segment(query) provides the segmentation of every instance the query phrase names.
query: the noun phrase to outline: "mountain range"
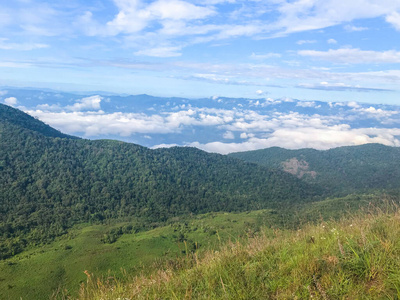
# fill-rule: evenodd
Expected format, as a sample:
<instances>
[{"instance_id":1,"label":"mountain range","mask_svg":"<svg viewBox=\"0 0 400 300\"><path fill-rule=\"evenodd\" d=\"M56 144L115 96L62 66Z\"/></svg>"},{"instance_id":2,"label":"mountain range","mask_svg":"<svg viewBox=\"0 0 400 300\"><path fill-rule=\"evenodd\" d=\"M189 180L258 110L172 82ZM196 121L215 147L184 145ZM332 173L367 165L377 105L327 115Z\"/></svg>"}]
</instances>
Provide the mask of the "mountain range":
<instances>
[{"instance_id":1,"label":"mountain range","mask_svg":"<svg viewBox=\"0 0 400 300\"><path fill-rule=\"evenodd\" d=\"M311 148L322 150L343 146L358 145L368 143L379 143L391 146L400 146L400 106L365 103L350 101L304 101L290 98L274 99L267 97L251 98L233 98L217 96L206 98L194 99L174 97L156 97L148 95L118 95L101 92L83 93L68 93L60 91L2 87L0 91L0 102L18 108L43 121L66 134L92 139L116 139L153 148L177 146L191 146L210 152L227 153L277 147L289 149Z\"/></svg>"},{"instance_id":2,"label":"mountain range","mask_svg":"<svg viewBox=\"0 0 400 300\"><path fill-rule=\"evenodd\" d=\"M197 240L206 241L215 234L220 239L224 231L244 230L252 236L262 223L277 228L296 227L302 222L314 221L323 215L327 217L341 217L346 209L355 209L372 203L380 205L380 199L388 196L398 200L400 188L399 148L376 144L336 148L328 150L303 149L292 150L276 147L227 155L206 152L192 147L178 147L151 149L140 145L110 139L90 140L65 134L22 111L0 103L0 275L1 297L19 296L27 293L38 300L63 284L73 289L81 279L83 266L89 266L103 272L110 268L118 269L130 263L158 258L169 253L162 248L182 242L194 249L198 248ZM39 288L31 290L26 283L19 282L18 278L34 281ZM35 265L37 276L27 271ZM46 275L50 286L42 281ZM120 243L118 239L124 235L128 235ZM119 257L120 253L128 257Z\"/></svg>"}]
</instances>

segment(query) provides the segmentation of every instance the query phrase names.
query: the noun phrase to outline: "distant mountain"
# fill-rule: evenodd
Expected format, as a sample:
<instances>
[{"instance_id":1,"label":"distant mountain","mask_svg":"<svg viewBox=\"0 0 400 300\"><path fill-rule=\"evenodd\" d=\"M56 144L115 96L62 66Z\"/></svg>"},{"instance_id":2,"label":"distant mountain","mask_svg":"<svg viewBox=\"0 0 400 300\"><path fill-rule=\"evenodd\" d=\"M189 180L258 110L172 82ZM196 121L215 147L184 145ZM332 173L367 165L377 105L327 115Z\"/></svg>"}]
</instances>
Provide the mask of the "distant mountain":
<instances>
[{"instance_id":1,"label":"distant mountain","mask_svg":"<svg viewBox=\"0 0 400 300\"><path fill-rule=\"evenodd\" d=\"M365 103L358 103L353 101L343 102L304 101L286 98L274 99L265 97L249 98L212 97L196 99L173 97L157 97L149 95L118 95L101 92L83 93L64 92L45 89L27 89L4 87L0 89L0 103L10 104L36 117L64 133L91 139L116 139L152 148L175 145L196 147L211 152L226 153L260 149L275 146L291 149L309 148L324 149L357 144L360 140L369 143L378 142L390 145L400 145L400 140L398 134L400 126L400 106Z\"/></svg>"},{"instance_id":2,"label":"distant mountain","mask_svg":"<svg viewBox=\"0 0 400 300\"><path fill-rule=\"evenodd\" d=\"M363 192L375 189L391 189L400 188L400 148L386 146L379 144L364 144L366 145L347 147L341 147L323 151L311 149L289 150L276 147L253 151L234 153L230 154L229 156L271 168L277 168L292 174L310 183L314 183L325 187L330 194L345 194L355 192Z\"/></svg>"},{"instance_id":3,"label":"distant mountain","mask_svg":"<svg viewBox=\"0 0 400 300\"><path fill-rule=\"evenodd\" d=\"M3 258L18 252L29 244L46 242L66 232L74 224L84 222L93 222L135 216L148 224L152 223L156 225L174 216L202 213L214 211L241 211L264 208L283 208L297 203L311 200L319 194L318 190L288 173L251 164L229 157L217 154L210 154L194 148L173 148L152 150L138 145L108 140L91 141L82 139L75 139L62 134L39 121L17 110L2 106L0 124L0 253Z\"/></svg>"}]
</instances>

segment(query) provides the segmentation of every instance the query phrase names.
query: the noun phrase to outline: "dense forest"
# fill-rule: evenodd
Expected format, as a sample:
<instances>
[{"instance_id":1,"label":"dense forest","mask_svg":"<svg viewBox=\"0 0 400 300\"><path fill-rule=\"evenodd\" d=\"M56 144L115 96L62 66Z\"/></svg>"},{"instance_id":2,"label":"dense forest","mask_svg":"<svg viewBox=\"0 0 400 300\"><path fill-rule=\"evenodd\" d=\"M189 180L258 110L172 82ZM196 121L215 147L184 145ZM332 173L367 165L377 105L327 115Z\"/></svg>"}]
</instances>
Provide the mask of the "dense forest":
<instances>
[{"instance_id":1,"label":"dense forest","mask_svg":"<svg viewBox=\"0 0 400 300\"><path fill-rule=\"evenodd\" d=\"M156 226L175 216L216 211L243 211L265 208L283 208L299 202L315 200L322 194L320 190L283 171L259 166L221 155L207 153L194 148L176 148L152 150L138 145L108 140L93 141L75 138L64 135L39 121L15 109L0 104L0 211L0 258L4 259L21 251L28 245L45 243L66 232L75 224L85 222L103 222L107 220L132 216L140 218L143 223Z\"/></svg>"},{"instance_id":2,"label":"dense forest","mask_svg":"<svg viewBox=\"0 0 400 300\"><path fill-rule=\"evenodd\" d=\"M351 193L367 192L377 189L396 189L400 188L400 148L387 146L380 144L364 144L366 145L342 147L321 151L310 149L289 150L277 147L253 151L250 151L230 154L229 156L270 168L275 168L289 172L295 175L305 181L323 187L329 195L342 196Z\"/></svg>"}]
</instances>

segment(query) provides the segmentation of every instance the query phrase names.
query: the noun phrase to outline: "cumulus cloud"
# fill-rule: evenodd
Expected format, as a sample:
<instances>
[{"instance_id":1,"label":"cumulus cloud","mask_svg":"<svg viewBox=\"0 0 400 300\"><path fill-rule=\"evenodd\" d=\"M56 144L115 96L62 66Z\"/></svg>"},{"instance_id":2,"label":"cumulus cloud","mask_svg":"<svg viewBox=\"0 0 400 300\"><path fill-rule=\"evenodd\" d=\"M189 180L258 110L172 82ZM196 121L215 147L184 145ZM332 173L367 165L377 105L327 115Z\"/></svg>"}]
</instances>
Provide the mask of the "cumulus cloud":
<instances>
[{"instance_id":1,"label":"cumulus cloud","mask_svg":"<svg viewBox=\"0 0 400 300\"><path fill-rule=\"evenodd\" d=\"M84 98L83 98L74 104L66 107L69 110L75 111L92 110L97 111L95 110L100 110L101 108L100 104L103 98L98 95L94 95L96 96L92 96ZM45 107L40 107L43 108Z\"/></svg>"},{"instance_id":2,"label":"cumulus cloud","mask_svg":"<svg viewBox=\"0 0 400 300\"><path fill-rule=\"evenodd\" d=\"M357 108L357 110L359 113L363 113L368 115L372 117L385 118L395 115L397 115L400 113L397 111L392 111L386 110L379 108L378 109L372 106L371 106L367 108Z\"/></svg>"},{"instance_id":3,"label":"cumulus cloud","mask_svg":"<svg viewBox=\"0 0 400 300\"><path fill-rule=\"evenodd\" d=\"M146 5L145 2L137 0L113 0L120 11L118 13L113 20L108 22L107 26L109 33L115 35L121 33L136 33L148 26L154 21L171 20L191 20L202 19L214 14L214 10L210 7L198 6L185 1L175 0L158 0Z\"/></svg>"},{"instance_id":4,"label":"cumulus cloud","mask_svg":"<svg viewBox=\"0 0 400 300\"><path fill-rule=\"evenodd\" d=\"M196 100L178 100L170 106L160 106L148 105L154 110L143 113L121 112L106 113L100 109L102 99L99 95L83 98L68 106L42 104L27 112L62 131L71 134L76 134L86 137L103 138L109 136L127 137L138 134L151 146L164 147L171 145L194 146L212 152L226 153L277 146L291 149L304 148L326 149L346 145L357 145L367 143L381 143L386 145L399 146L400 128L383 128L395 125L400 114L400 108L376 105L372 106L352 101L324 103L315 101L302 101L291 99L246 99L232 99L215 97L209 101L210 106L196 107ZM366 122L380 124L381 128L358 128ZM220 100L231 108L218 108L211 106ZM163 145L155 145L159 134L164 135ZM193 135L194 131L201 133L201 135ZM311 108L319 108L317 113Z\"/></svg>"},{"instance_id":5,"label":"cumulus cloud","mask_svg":"<svg viewBox=\"0 0 400 300\"><path fill-rule=\"evenodd\" d=\"M386 16L386 21L392 25L396 30L400 31L400 13L395 11Z\"/></svg>"},{"instance_id":6,"label":"cumulus cloud","mask_svg":"<svg viewBox=\"0 0 400 300\"><path fill-rule=\"evenodd\" d=\"M17 98L13 97L9 97L4 99L4 103L11 106L15 106L18 102Z\"/></svg>"},{"instance_id":7,"label":"cumulus cloud","mask_svg":"<svg viewBox=\"0 0 400 300\"><path fill-rule=\"evenodd\" d=\"M226 139L234 139L235 137L234 133L230 131L226 131L223 135L223 138Z\"/></svg>"},{"instance_id":8,"label":"cumulus cloud","mask_svg":"<svg viewBox=\"0 0 400 300\"><path fill-rule=\"evenodd\" d=\"M315 105L316 105L314 101L299 101L296 105L296 106L303 107L315 107Z\"/></svg>"},{"instance_id":9,"label":"cumulus cloud","mask_svg":"<svg viewBox=\"0 0 400 300\"><path fill-rule=\"evenodd\" d=\"M267 138L259 138L253 137L241 143L233 143L213 142L204 144L197 142L190 143L189 145L210 152L214 152L224 154L235 152L254 150L277 146L289 149L312 148L322 150L343 146L354 145L360 145L370 143L379 143L390 146L400 146L400 140L397 138L400 134L400 129L380 129L374 128L356 129L352 129L345 125L340 126L334 126L321 129L315 128L305 127L293 129L279 129L275 131Z\"/></svg>"},{"instance_id":10,"label":"cumulus cloud","mask_svg":"<svg viewBox=\"0 0 400 300\"><path fill-rule=\"evenodd\" d=\"M106 113L102 110L92 111L100 108L97 96L84 98L72 106L68 106L58 111L59 107L54 107L47 105L38 106L42 109L30 110L25 111L64 132L71 134L82 134L86 137L95 137L103 135L118 135L125 137L138 133L149 134L160 134L179 133L184 129L191 126L201 126L208 127L224 125L232 122L235 112L227 110L211 109L190 109L150 115L143 113L124 113L120 112L112 113Z\"/></svg>"}]
</instances>

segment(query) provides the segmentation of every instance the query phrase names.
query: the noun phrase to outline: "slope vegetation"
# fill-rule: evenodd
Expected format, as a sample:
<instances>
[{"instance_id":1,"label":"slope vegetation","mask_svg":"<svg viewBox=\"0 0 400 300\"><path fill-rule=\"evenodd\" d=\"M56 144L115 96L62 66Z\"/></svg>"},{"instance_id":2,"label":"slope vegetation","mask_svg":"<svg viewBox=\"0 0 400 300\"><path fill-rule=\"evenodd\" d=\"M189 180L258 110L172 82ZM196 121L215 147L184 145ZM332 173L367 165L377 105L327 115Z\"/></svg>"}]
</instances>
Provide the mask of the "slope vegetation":
<instances>
[{"instance_id":1,"label":"slope vegetation","mask_svg":"<svg viewBox=\"0 0 400 300\"><path fill-rule=\"evenodd\" d=\"M320 151L312 149L289 150L276 147L253 151L229 154L231 157L238 158L248 162L252 162L264 166L278 168L292 174L310 183L314 183L324 187L329 194L342 195L357 192L366 192L373 189L396 189L400 187L400 148L386 146L379 144L367 144L362 146L341 147L324 151Z\"/></svg>"},{"instance_id":2,"label":"slope vegetation","mask_svg":"<svg viewBox=\"0 0 400 300\"><path fill-rule=\"evenodd\" d=\"M110 219L136 217L141 218L141 222L154 227L174 216L203 213L214 211L243 211L255 209L290 206L295 203L306 201L318 194L312 187L293 176L282 171L268 169L221 155L211 154L192 148L177 148L153 150L133 144L107 140L92 141L79 139L49 137L48 128L35 119L23 116L19 113L11 114L26 120L22 126L19 121L9 117L0 121L0 258L10 257L30 244L39 244L53 240L57 236L65 234L72 225L83 222L104 222ZM36 128L47 128L44 133Z\"/></svg>"},{"instance_id":3,"label":"slope vegetation","mask_svg":"<svg viewBox=\"0 0 400 300\"><path fill-rule=\"evenodd\" d=\"M397 207L391 206L386 212L379 211L363 213L341 221L322 221L317 225L307 225L296 231L265 229L259 234L245 241L228 243L222 250L208 252L202 255L194 254L158 270L151 275L126 277L125 281L99 278L87 272L87 282L82 288L78 299L84 300L101 299L286 299L398 299L400 295L400 241L397 237L400 233L400 215Z\"/></svg>"}]
</instances>

